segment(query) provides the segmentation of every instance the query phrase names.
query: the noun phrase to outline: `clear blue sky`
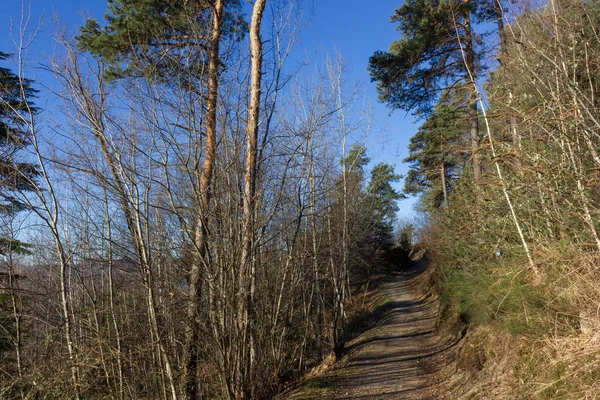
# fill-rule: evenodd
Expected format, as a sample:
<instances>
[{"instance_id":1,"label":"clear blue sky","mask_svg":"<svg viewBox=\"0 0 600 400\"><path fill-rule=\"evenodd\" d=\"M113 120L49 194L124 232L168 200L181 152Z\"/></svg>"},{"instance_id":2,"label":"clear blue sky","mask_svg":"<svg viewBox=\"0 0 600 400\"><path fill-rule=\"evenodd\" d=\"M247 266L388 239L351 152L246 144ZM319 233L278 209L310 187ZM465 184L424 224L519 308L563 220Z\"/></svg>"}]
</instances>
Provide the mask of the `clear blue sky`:
<instances>
[{"instance_id":1,"label":"clear blue sky","mask_svg":"<svg viewBox=\"0 0 600 400\"><path fill-rule=\"evenodd\" d=\"M406 166L402 164L402 160L407 154L407 146L410 138L416 130L413 119L400 110L392 113L383 105L377 102L376 86L371 83L367 71L368 58L377 50L385 50L392 41L399 37L394 25L389 22L389 18L395 9L402 5L402 0L372 0L368 2L356 0L315 0L314 14L310 25L302 32L300 45L295 49L300 54L333 53L337 50L341 53L353 80L360 84L373 108L373 119L376 129L383 130L383 134L375 132L367 142L368 153L374 162L384 161L395 165L398 173L406 174ZM56 31L55 15L73 32L81 25L87 15L101 20L106 7L107 0L30 0L32 12L31 25L36 27L41 17L43 25L29 56L35 58L37 54L50 55L53 48L52 32ZM15 48L11 36L10 28L11 20L17 32L21 11L21 2L17 0L5 0L0 8L0 51L13 52ZM411 216L415 199L400 201L400 216ZM42 75L34 78L43 79ZM398 190L403 186L399 183Z\"/></svg>"}]
</instances>

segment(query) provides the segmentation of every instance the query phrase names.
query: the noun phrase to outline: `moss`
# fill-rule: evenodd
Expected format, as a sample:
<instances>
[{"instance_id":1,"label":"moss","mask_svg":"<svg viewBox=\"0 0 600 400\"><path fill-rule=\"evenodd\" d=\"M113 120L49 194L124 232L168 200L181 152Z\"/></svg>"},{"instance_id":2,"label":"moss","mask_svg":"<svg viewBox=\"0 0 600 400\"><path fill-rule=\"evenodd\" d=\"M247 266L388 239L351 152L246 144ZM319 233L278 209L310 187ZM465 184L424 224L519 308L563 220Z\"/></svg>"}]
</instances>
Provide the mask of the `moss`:
<instances>
[{"instance_id":1,"label":"moss","mask_svg":"<svg viewBox=\"0 0 600 400\"><path fill-rule=\"evenodd\" d=\"M308 381L304 384L304 387L308 389L327 389L328 387L328 382L326 379L322 378L315 378Z\"/></svg>"}]
</instances>

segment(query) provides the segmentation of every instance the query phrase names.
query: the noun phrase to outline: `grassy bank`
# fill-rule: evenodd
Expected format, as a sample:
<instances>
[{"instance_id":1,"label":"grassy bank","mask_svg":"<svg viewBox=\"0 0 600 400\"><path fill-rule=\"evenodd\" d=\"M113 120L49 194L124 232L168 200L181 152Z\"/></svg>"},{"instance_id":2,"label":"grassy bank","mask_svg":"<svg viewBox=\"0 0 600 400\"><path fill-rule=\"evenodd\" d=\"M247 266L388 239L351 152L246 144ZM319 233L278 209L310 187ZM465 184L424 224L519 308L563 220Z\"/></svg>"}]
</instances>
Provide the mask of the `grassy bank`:
<instances>
[{"instance_id":1,"label":"grassy bank","mask_svg":"<svg viewBox=\"0 0 600 400\"><path fill-rule=\"evenodd\" d=\"M429 250L431 261L436 267L442 309L440 324L455 327L465 323L468 329L458 366L464 372L472 374L474 383L473 395L477 399L494 389L497 397L501 392L508 399L600 399L600 342L598 306L600 295L600 279L597 260L592 253L565 242L557 242L550 246L535 246L533 251L541 276L536 275L527 267L527 261L518 245L510 245L505 242L497 247L485 245L486 236L458 229L447 221L428 227L424 240Z\"/></svg>"}]
</instances>

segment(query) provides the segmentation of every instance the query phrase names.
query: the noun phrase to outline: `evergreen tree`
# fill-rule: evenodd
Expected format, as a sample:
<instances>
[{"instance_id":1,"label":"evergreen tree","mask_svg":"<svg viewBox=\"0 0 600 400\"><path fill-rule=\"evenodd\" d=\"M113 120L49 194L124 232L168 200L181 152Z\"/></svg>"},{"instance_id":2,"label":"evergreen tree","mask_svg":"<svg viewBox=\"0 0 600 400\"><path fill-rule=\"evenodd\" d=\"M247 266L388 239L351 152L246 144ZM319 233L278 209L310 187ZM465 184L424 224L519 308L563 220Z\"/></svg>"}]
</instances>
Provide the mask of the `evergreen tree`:
<instances>
[{"instance_id":1,"label":"evergreen tree","mask_svg":"<svg viewBox=\"0 0 600 400\"><path fill-rule=\"evenodd\" d=\"M393 245L393 235L394 225L398 208L397 201L405 197L393 188L392 184L399 181L402 177L394 172L394 166L384 163L380 163L371 170L371 176L369 184L367 188L367 194L370 201L373 238L375 248L381 251L389 251Z\"/></svg>"},{"instance_id":2,"label":"evergreen tree","mask_svg":"<svg viewBox=\"0 0 600 400\"><path fill-rule=\"evenodd\" d=\"M77 39L81 49L90 52L109 64L107 75L110 79L127 75L140 76L152 76L170 80L176 74L180 76L183 70L197 78L203 76L208 62L211 44L209 39L212 23L213 1L203 0L191 2L175 0L108 0L108 11L105 15L107 24L101 27L98 21L89 18L84 24ZM241 2L237 0L224 1L221 31L225 37L238 38L242 36L246 26L241 13ZM189 85L195 85L190 79Z\"/></svg>"},{"instance_id":3,"label":"evergreen tree","mask_svg":"<svg viewBox=\"0 0 600 400\"><path fill-rule=\"evenodd\" d=\"M347 173L353 176L358 180L364 180L364 169L370 160L366 153L366 146L359 144L354 144L350 149L346 157L342 161L342 163L345 168Z\"/></svg>"},{"instance_id":4,"label":"evergreen tree","mask_svg":"<svg viewBox=\"0 0 600 400\"><path fill-rule=\"evenodd\" d=\"M467 112L466 107L460 103L452 102L445 95L437 105L433 112L410 140L409 149L409 156L403 161L409 164L410 168L405 180L404 193L411 194L422 194L421 204L425 211L434 211L443 206L447 208L449 204L448 197L452 186L452 182L457 179L466 160L461 151L461 141L468 131Z\"/></svg>"},{"instance_id":5,"label":"evergreen tree","mask_svg":"<svg viewBox=\"0 0 600 400\"><path fill-rule=\"evenodd\" d=\"M403 177L394 172L394 167L385 163L380 163L372 168L368 185L365 170L371 159L367 156L365 146L354 143L341 163L346 167L347 206L351 225L351 236L357 240L351 251L354 265L350 267L360 271L383 266L387 260L387 254L393 247L393 234L398 208L397 201L405 196L393 188L393 183L397 182ZM340 178L338 184L341 193L343 183ZM341 207L341 198L337 204Z\"/></svg>"},{"instance_id":6,"label":"evergreen tree","mask_svg":"<svg viewBox=\"0 0 600 400\"><path fill-rule=\"evenodd\" d=\"M37 109L33 106L31 101L37 91L32 88L32 82L26 79L22 79L8 68L0 67L0 216L2 220L2 229L0 229L0 316L0 353L11 350L20 345L16 319L20 319L18 310L21 306L20 294L17 281L24 278L14 271L14 254L29 254L28 245L17 238L11 229L12 221L18 212L22 211L28 206L17 199L19 193L35 190L35 180L39 173L38 169L34 165L23 160L21 156L23 149L30 143L31 135L25 123ZM10 58L8 54L0 52L0 61L4 61ZM9 361L14 365L14 359Z\"/></svg>"},{"instance_id":7,"label":"evergreen tree","mask_svg":"<svg viewBox=\"0 0 600 400\"><path fill-rule=\"evenodd\" d=\"M364 236L365 232L368 228L368 205L366 201L365 183L366 185L365 169L370 161L366 151L366 147L360 144L354 144L349 150L346 157L341 160L341 164L345 169L345 182L343 175L339 177L337 181L337 188L334 207L337 209L336 213L340 219L345 211L348 224L349 235L358 240ZM353 259L356 261L369 259L363 255L356 247L350 251L357 251Z\"/></svg>"},{"instance_id":8,"label":"evergreen tree","mask_svg":"<svg viewBox=\"0 0 600 400\"><path fill-rule=\"evenodd\" d=\"M22 80L8 68L0 67L0 215L10 218L20 211L24 210L26 205L17 199L16 193L34 190L34 182L39 173L35 165L22 160L21 155L23 149L30 144L31 137L25 123L31 114L39 111L32 105L32 100L37 92L32 86L32 82L26 78ZM4 254L9 251L16 252L26 252L27 245L17 239L9 237L0 237L0 254ZM6 53L0 52L0 61L7 60L10 56Z\"/></svg>"},{"instance_id":9,"label":"evergreen tree","mask_svg":"<svg viewBox=\"0 0 600 400\"><path fill-rule=\"evenodd\" d=\"M396 248L395 247L394 252L395 264L401 267L410 265L411 259L411 255L413 248L413 243L414 227L412 224L408 224L400 230Z\"/></svg>"},{"instance_id":10,"label":"evergreen tree","mask_svg":"<svg viewBox=\"0 0 600 400\"><path fill-rule=\"evenodd\" d=\"M487 2L479 0L409 0L396 10L390 21L397 23L402 37L391 44L388 52L378 51L370 58L369 71L373 81L376 81L380 101L387 103L393 109L400 109L413 112L418 117L425 118L431 114L440 94L444 91L456 91L469 100L469 113L474 179L478 179L483 171L479 150L479 135L477 101L472 89L473 79L477 79L482 69L479 53L476 48L477 37L473 30L474 21L491 19L491 13L483 12L489 8Z\"/></svg>"}]
</instances>

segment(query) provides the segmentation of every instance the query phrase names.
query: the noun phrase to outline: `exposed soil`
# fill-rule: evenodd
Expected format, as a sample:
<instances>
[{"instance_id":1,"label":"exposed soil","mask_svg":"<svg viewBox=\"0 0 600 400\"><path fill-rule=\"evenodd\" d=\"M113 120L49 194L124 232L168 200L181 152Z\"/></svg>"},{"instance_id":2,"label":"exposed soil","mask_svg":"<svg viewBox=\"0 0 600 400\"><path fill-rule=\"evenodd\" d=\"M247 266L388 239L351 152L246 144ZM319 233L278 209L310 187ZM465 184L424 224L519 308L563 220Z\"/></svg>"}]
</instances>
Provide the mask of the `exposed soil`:
<instances>
[{"instance_id":1,"label":"exposed soil","mask_svg":"<svg viewBox=\"0 0 600 400\"><path fill-rule=\"evenodd\" d=\"M456 399L466 392L466 374L456 373L457 356L462 338L462 333L442 333L437 328L439 307L438 298L430 291L429 276L423 263L416 263L410 270L397 274L382 284L381 290L388 300L383 306L386 312L376 325L349 343L346 349L346 355L340 362L320 376L309 379L285 398L291 399L403 399Z\"/></svg>"}]
</instances>

